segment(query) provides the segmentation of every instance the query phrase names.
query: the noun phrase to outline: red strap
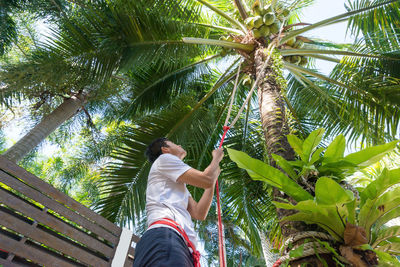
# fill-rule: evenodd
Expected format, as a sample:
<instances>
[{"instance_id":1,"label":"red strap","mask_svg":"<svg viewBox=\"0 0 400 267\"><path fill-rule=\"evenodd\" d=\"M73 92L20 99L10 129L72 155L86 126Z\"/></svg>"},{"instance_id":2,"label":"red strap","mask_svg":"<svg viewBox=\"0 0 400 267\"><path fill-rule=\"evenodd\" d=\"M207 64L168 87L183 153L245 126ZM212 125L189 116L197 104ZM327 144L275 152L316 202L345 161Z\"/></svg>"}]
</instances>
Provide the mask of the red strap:
<instances>
[{"instance_id":1,"label":"red strap","mask_svg":"<svg viewBox=\"0 0 400 267\"><path fill-rule=\"evenodd\" d=\"M163 219L153 222L150 226L157 224L162 224L170 226L177 230L184 238L187 243L189 248L191 248L193 252L192 255L193 259L194 267L201 267L200 264L200 254L196 249L193 243L191 242L183 228L176 222L174 220L167 218L163 218Z\"/></svg>"},{"instance_id":2,"label":"red strap","mask_svg":"<svg viewBox=\"0 0 400 267\"><path fill-rule=\"evenodd\" d=\"M221 212L220 197L218 179L216 182L216 190L217 206L218 226L218 231L219 247L219 251L220 267L226 267L225 258L225 245L223 235L223 228ZM223 130L224 132L221 139L219 146L219 148L221 148L227 133L227 131L231 128L228 126L223 126Z\"/></svg>"},{"instance_id":3,"label":"red strap","mask_svg":"<svg viewBox=\"0 0 400 267\"><path fill-rule=\"evenodd\" d=\"M223 130L224 132L220 142L219 148L221 148L227 133L227 131L231 128L228 126L223 126Z\"/></svg>"},{"instance_id":4,"label":"red strap","mask_svg":"<svg viewBox=\"0 0 400 267\"><path fill-rule=\"evenodd\" d=\"M273 265L272 267L279 267L282 263L279 258Z\"/></svg>"}]
</instances>

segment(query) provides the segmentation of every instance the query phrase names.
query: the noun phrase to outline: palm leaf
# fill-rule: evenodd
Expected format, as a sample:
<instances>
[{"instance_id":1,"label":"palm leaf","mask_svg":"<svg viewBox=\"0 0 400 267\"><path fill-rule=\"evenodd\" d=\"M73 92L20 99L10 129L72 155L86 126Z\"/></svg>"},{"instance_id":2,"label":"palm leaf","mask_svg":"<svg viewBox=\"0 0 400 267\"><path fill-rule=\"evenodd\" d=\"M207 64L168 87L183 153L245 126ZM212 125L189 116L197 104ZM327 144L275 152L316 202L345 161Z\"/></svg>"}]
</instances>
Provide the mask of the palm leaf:
<instances>
[{"instance_id":1,"label":"palm leaf","mask_svg":"<svg viewBox=\"0 0 400 267\"><path fill-rule=\"evenodd\" d=\"M400 34L400 1L391 1L391 4L381 6L354 16L349 19L347 29L353 35L357 36L361 34L365 37L368 37L378 32L386 37L393 34ZM385 2L381 0L368 1L366 0L356 0L354 1L348 1L346 8L349 12L360 9L367 8L374 5L378 5Z\"/></svg>"},{"instance_id":2,"label":"palm leaf","mask_svg":"<svg viewBox=\"0 0 400 267\"><path fill-rule=\"evenodd\" d=\"M208 30L193 24L198 16L198 6L186 1L171 1L161 5L156 1L117 1L113 3L105 4L100 8L85 8L79 17L63 21L59 30L54 30L52 40L48 40L45 48L56 54L61 55L88 70L95 78L104 79L119 69L125 69L134 66L139 62L159 62L170 63L172 58L175 62L207 52L200 47L189 46L182 44L181 38L185 33L196 37L206 37ZM175 53L178 48L183 53Z\"/></svg>"},{"instance_id":3,"label":"palm leaf","mask_svg":"<svg viewBox=\"0 0 400 267\"><path fill-rule=\"evenodd\" d=\"M193 63L188 62L186 65L180 66L176 66L176 68L165 68L168 66L159 66L155 64L149 67L137 67L127 75L133 90L132 91L132 102L123 116L123 118L127 118L138 112L143 112L151 106L154 109L170 102L173 98L182 93L190 91L194 89L200 91L207 89L202 87L200 80L205 78L210 72L208 65L208 62L218 57L220 55L214 55L202 60L199 60Z\"/></svg>"}]
</instances>

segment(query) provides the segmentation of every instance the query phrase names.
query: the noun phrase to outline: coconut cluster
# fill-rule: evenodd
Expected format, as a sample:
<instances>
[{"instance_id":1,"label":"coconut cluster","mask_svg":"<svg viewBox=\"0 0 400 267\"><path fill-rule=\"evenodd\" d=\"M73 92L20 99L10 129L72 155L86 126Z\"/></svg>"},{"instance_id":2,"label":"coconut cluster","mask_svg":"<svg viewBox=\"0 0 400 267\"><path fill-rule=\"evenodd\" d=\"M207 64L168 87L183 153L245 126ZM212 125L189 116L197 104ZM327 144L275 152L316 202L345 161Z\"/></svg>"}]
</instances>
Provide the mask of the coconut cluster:
<instances>
[{"instance_id":1,"label":"coconut cluster","mask_svg":"<svg viewBox=\"0 0 400 267\"><path fill-rule=\"evenodd\" d=\"M277 2L275 6L268 4L262 6L258 0L256 0L252 7L252 11L250 11L249 17L244 20L244 22L247 28L252 34L254 38L261 38L265 37L267 42L272 39L277 38L283 24L290 15L290 11L282 4ZM301 49L304 44L304 37L299 36L288 39L284 44L280 45L280 48L289 49ZM290 63L302 66L308 65L308 58L300 55L293 55L291 56L284 56L283 60ZM221 36L220 40L232 42L242 42L234 35L231 34L226 36ZM221 56L225 56L235 52L235 50L224 47L220 53ZM250 86L253 80L251 76L247 75L243 79L243 85ZM288 29L284 29L286 30L281 34L281 38L287 34ZM262 39L258 40L262 42Z\"/></svg>"},{"instance_id":2,"label":"coconut cluster","mask_svg":"<svg viewBox=\"0 0 400 267\"><path fill-rule=\"evenodd\" d=\"M308 61L307 57L303 56L295 55L291 55L293 56L284 56L283 59L285 61L294 64L303 66L307 65ZM300 49L303 47L304 43L301 39L300 35L299 37L294 37L289 39L284 45L287 47L289 47L295 49Z\"/></svg>"},{"instance_id":3,"label":"coconut cluster","mask_svg":"<svg viewBox=\"0 0 400 267\"><path fill-rule=\"evenodd\" d=\"M248 29L252 30L254 38L268 37L271 35L278 34L281 28L281 25L286 18L290 15L290 11L286 8L280 3L277 3L275 7L270 4L263 6L260 5L259 1L256 1L252 7L252 17L249 17L244 21ZM308 59L303 56L295 55L293 56L289 56L283 57L283 61L284 60L290 63L299 65L304 66L308 63ZM293 37L287 41L284 45L288 48L299 49L303 47L304 43L300 38Z\"/></svg>"},{"instance_id":4,"label":"coconut cluster","mask_svg":"<svg viewBox=\"0 0 400 267\"><path fill-rule=\"evenodd\" d=\"M290 12L289 10L278 4L273 8L271 4L268 4L263 7L260 6L259 2L256 2L252 8L254 16L248 18L244 21L248 29L253 31L253 35L255 38L266 37L270 36L272 34L278 34L282 23L285 18L289 16Z\"/></svg>"},{"instance_id":5,"label":"coconut cluster","mask_svg":"<svg viewBox=\"0 0 400 267\"><path fill-rule=\"evenodd\" d=\"M306 66L308 62L308 58L304 56L297 55L293 55L291 56L287 56L283 57L283 60L290 63L302 66Z\"/></svg>"}]
</instances>

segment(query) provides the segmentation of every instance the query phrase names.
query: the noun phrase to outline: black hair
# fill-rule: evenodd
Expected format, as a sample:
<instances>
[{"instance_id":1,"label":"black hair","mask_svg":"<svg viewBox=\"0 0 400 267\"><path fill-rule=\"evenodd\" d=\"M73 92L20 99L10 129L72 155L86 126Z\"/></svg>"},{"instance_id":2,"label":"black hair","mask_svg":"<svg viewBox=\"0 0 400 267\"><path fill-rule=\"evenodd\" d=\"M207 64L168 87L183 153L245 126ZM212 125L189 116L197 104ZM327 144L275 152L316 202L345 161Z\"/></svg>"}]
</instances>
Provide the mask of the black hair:
<instances>
[{"instance_id":1,"label":"black hair","mask_svg":"<svg viewBox=\"0 0 400 267\"><path fill-rule=\"evenodd\" d=\"M168 138L164 137L160 138L158 138L152 141L152 142L147 148L145 154L149 162L152 163L162 154L162 152L161 148L164 147L168 147L166 141L169 141Z\"/></svg>"}]
</instances>

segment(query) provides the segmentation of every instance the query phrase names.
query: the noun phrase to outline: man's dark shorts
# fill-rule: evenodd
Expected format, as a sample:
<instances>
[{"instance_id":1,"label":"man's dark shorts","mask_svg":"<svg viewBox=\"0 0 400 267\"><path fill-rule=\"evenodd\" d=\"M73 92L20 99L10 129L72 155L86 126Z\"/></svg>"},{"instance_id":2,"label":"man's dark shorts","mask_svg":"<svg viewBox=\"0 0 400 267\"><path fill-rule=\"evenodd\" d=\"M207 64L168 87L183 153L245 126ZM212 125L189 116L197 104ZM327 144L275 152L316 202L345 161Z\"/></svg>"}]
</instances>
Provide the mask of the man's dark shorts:
<instances>
[{"instance_id":1,"label":"man's dark shorts","mask_svg":"<svg viewBox=\"0 0 400 267\"><path fill-rule=\"evenodd\" d=\"M169 228L163 227L151 229L145 232L136 246L133 267L193 267L193 259L188 247L181 236L175 231Z\"/></svg>"}]
</instances>

